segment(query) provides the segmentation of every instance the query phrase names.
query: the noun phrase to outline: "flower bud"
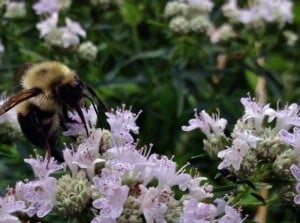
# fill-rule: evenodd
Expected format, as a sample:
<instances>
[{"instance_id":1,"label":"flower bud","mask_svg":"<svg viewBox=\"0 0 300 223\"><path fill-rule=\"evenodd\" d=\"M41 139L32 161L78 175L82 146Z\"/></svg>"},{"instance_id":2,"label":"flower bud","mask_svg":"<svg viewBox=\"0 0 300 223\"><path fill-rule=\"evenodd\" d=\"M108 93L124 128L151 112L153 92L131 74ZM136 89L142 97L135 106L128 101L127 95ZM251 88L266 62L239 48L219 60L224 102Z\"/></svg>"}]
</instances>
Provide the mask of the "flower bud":
<instances>
[{"instance_id":1,"label":"flower bud","mask_svg":"<svg viewBox=\"0 0 300 223\"><path fill-rule=\"evenodd\" d=\"M13 18L21 18L25 16L26 14L25 2L14 2L10 1L12 2L8 2L6 6L6 10L4 16L6 18L12 19Z\"/></svg>"},{"instance_id":2,"label":"flower bud","mask_svg":"<svg viewBox=\"0 0 300 223\"><path fill-rule=\"evenodd\" d=\"M296 197L296 191L295 193L294 185L288 184L281 184L278 191L279 198L283 201L294 204L294 200L293 202L295 195Z\"/></svg>"},{"instance_id":3,"label":"flower bud","mask_svg":"<svg viewBox=\"0 0 300 223\"><path fill-rule=\"evenodd\" d=\"M170 17L178 15L186 14L187 9L187 5L181 2L176 1L172 1L167 3L164 11L164 15L167 17Z\"/></svg>"},{"instance_id":4,"label":"flower bud","mask_svg":"<svg viewBox=\"0 0 300 223\"><path fill-rule=\"evenodd\" d=\"M97 58L98 48L90 41L89 41L82 43L79 47L78 52L81 58L85 59L90 61L95 60L96 56Z\"/></svg>"},{"instance_id":5,"label":"flower bud","mask_svg":"<svg viewBox=\"0 0 300 223\"><path fill-rule=\"evenodd\" d=\"M178 202L178 201L174 199L169 202L168 203L168 209L164 216L167 222L174 223L180 222L180 216L181 216L183 211L183 207L182 203Z\"/></svg>"},{"instance_id":6,"label":"flower bud","mask_svg":"<svg viewBox=\"0 0 300 223\"><path fill-rule=\"evenodd\" d=\"M126 201L123 207L123 211L119 218L117 219L117 223L124 223L131 222L138 223L142 223L144 222L143 219L139 204L133 196L129 196Z\"/></svg>"},{"instance_id":7,"label":"flower bud","mask_svg":"<svg viewBox=\"0 0 300 223\"><path fill-rule=\"evenodd\" d=\"M234 174L238 175L240 178L244 178L246 179L250 177L254 172L257 168L258 163L257 154L253 149L250 149L245 157L244 157L240 167L239 171Z\"/></svg>"},{"instance_id":8,"label":"flower bud","mask_svg":"<svg viewBox=\"0 0 300 223\"><path fill-rule=\"evenodd\" d=\"M211 134L208 138L203 140L203 148L208 154L212 159L214 159L216 158L218 153L225 148L228 144L227 137L226 139L225 135L219 135Z\"/></svg>"},{"instance_id":9,"label":"flower bud","mask_svg":"<svg viewBox=\"0 0 300 223\"><path fill-rule=\"evenodd\" d=\"M63 28L55 28L50 31L52 32L50 32L45 36L45 40L48 44L52 46L56 46L61 47L62 45L62 37L64 30Z\"/></svg>"},{"instance_id":10,"label":"flower bud","mask_svg":"<svg viewBox=\"0 0 300 223\"><path fill-rule=\"evenodd\" d=\"M190 30L189 23L187 19L185 17L181 16L178 16L176 17L171 20L169 24L169 29L170 27L171 31L178 33L180 33L184 34L189 32Z\"/></svg>"},{"instance_id":11,"label":"flower bud","mask_svg":"<svg viewBox=\"0 0 300 223\"><path fill-rule=\"evenodd\" d=\"M257 147L258 154L267 160L274 160L278 156L284 151L288 150L290 146L281 140L277 133L271 130L267 131L269 130L266 129L263 135L263 139L264 138L258 145L258 149Z\"/></svg>"},{"instance_id":12,"label":"flower bud","mask_svg":"<svg viewBox=\"0 0 300 223\"><path fill-rule=\"evenodd\" d=\"M66 216L68 215L72 215L76 213L80 213L86 206L90 199L90 189L89 184L87 179L73 178L72 177L68 175L64 175L58 180L56 192L55 197L56 195L56 207L59 213L60 213Z\"/></svg>"},{"instance_id":13,"label":"flower bud","mask_svg":"<svg viewBox=\"0 0 300 223\"><path fill-rule=\"evenodd\" d=\"M291 47L295 45L295 44L298 40L298 38L299 38L297 34L291 31L287 30L283 32L284 37L286 38L286 42L288 46L292 46Z\"/></svg>"},{"instance_id":14,"label":"flower bud","mask_svg":"<svg viewBox=\"0 0 300 223\"><path fill-rule=\"evenodd\" d=\"M275 160L273 164L273 169L276 174L282 179L288 179L292 177L291 174L290 168L292 164L296 164L297 162L297 157L293 151L294 150L288 149L290 150L283 151Z\"/></svg>"},{"instance_id":15,"label":"flower bud","mask_svg":"<svg viewBox=\"0 0 300 223\"><path fill-rule=\"evenodd\" d=\"M190 26L191 30L195 31L196 32L205 32L208 28L212 26L212 25L208 17L206 16L200 16L202 15L194 17L190 21Z\"/></svg>"}]
</instances>

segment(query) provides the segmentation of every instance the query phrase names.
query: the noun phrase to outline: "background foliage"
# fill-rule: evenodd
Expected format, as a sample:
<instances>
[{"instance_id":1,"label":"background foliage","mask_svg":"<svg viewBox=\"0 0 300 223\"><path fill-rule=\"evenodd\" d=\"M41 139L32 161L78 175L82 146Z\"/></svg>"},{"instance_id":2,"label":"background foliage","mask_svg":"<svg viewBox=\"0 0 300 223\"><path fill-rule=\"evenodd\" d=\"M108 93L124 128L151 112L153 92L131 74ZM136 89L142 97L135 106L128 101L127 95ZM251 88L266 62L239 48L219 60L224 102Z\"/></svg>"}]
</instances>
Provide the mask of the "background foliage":
<instances>
[{"instance_id":1,"label":"background foliage","mask_svg":"<svg viewBox=\"0 0 300 223\"><path fill-rule=\"evenodd\" d=\"M206 36L196 33L184 35L174 33L168 29L169 21L164 15L165 1L127 0L119 6L113 5L107 8L93 7L84 1L73 1L71 8L60 14L60 22L67 16L79 22L87 32L87 39L92 41L97 47L99 51L96 59L89 61L83 59L71 50L51 47L42 40L36 27L39 18L32 9L33 0L26 2L27 15L22 18L10 19L1 17L0 26L0 36L6 51L1 55L0 70L0 90L12 95L16 90L15 73L22 64L29 62L33 63L48 60L56 60L66 64L78 72L80 78L94 87L105 102L111 107L115 107L123 103L131 105L134 111L144 110L138 121L140 126L140 145L154 143L153 150L161 154L175 155L175 160L180 164L190 161L199 169L201 173L215 181L216 188L230 184L224 178L214 180L217 164L206 156L202 148L202 136L199 132L185 133L181 131L181 127L192 115L194 108L205 109L210 113L219 108L222 117L226 117L232 127L237 117L241 116L242 109L239 100L249 92L254 96L258 77L264 77L266 81L267 100L275 104L278 99L290 102L299 102L300 90L299 41L293 46L286 45L282 31L276 26L269 25L263 34L242 28L238 34L238 38L217 44L212 44ZM1 193L9 185L13 185L15 181L30 176L30 172L24 164L23 159L33 153L32 146L24 140L18 143L1 136L0 157L0 183ZM295 209L279 209L280 204L274 204L269 209L269 222L296 222ZM297 33L300 31L300 2L294 1L294 22L285 28ZM213 16L216 22L222 22L222 17L219 11L214 11ZM255 209L245 207L248 213L254 213ZM217 6L225 1L214 1ZM198 154L203 154L194 159L190 158ZM225 61L219 61L225 57Z\"/></svg>"}]
</instances>

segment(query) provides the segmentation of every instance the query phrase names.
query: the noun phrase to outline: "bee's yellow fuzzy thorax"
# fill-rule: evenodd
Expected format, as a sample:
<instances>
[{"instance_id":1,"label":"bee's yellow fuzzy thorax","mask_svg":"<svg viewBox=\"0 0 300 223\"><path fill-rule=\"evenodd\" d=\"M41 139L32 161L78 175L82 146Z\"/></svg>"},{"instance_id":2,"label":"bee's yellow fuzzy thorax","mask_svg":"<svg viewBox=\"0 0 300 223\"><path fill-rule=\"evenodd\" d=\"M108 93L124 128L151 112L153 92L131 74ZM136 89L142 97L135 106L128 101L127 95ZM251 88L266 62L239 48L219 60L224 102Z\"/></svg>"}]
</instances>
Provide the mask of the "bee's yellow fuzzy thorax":
<instances>
[{"instance_id":1,"label":"bee's yellow fuzzy thorax","mask_svg":"<svg viewBox=\"0 0 300 223\"><path fill-rule=\"evenodd\" d=\"M75 74L70 68L63 64L59 62L51 61L47 62L44 62L34 65L25 72L21 80L21 85L22 85L24 89L39 88L40 88L46 91L51 89L56 84L60 84L69 83L73 81Z\"/></svg>"}]
</instances>

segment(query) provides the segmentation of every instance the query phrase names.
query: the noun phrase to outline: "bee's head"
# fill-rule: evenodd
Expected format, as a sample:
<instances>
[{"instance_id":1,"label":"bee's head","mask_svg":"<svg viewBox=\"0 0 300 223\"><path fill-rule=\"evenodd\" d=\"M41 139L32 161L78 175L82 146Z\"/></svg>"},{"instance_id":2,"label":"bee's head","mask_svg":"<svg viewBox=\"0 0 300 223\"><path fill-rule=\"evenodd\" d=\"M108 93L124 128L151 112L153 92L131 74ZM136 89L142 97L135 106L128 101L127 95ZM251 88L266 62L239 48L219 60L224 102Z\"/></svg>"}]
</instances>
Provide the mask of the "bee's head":
<instances>
[{"instance_id":1,"label":"bee's head","mask_svg":"<svg viewBox=\"0 0 300 223\"><path fill-rule=\"evenodd\" d=\"M55 88L55 92L54 94L58 101L64 106L66 106L73 110L75 110L78 114L85 128L87 136L89 136L89 134L85 118L83 113L81 109L81 103L84 97L83 88L84 90L84 85L80 80L76 74L73 79L68 82L58 85Z\"/></svg>"},{"instance_id":2,"label":"bee's head","mask_svg":"<svg viewBox=\"0 0 300 223\"><path fill-rule=\"evenodd\" d=\"M55 94L57 98L61 103L66 105L70 107L71 108L75 108L79 106L83 98L83 90L84 86L82 82L80 80L76 74L73 79L70 81L69 82L58 85L55 88Z\"/></svg>"}]
</instances>

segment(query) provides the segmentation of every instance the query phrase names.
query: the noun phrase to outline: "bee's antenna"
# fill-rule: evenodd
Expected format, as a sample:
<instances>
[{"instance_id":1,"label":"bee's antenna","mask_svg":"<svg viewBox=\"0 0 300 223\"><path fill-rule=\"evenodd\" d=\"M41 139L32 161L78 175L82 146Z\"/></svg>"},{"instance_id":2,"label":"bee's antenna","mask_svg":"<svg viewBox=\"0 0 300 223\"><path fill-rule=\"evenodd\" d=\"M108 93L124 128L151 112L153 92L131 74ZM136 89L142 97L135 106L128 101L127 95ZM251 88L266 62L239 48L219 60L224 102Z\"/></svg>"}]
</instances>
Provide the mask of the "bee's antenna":
<instances>
[{"instance_id":1,"label":"bee's antenna","mask_svg":"<svg viewBox=\"0 0 300 223\"><path fill-rule=\"evenodd\" d=\"M77 106L75 109L79 116L81 120L84 125L84 127L86 131L87 137L89 137L89 133L86 121L82 111L80 107L81 106Z\"/></svg>"}]
</instances>

